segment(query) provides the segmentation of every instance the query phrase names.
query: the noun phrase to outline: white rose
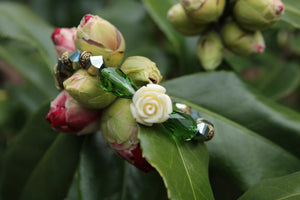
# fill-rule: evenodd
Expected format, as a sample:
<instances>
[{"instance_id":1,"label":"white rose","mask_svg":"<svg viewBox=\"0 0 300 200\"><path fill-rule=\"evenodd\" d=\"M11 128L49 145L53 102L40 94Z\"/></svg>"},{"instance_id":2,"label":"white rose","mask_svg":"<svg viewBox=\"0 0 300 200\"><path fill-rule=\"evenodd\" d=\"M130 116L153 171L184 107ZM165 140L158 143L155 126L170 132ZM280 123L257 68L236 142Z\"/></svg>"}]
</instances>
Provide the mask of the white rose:
<instances>
[{"instance_id":1,"label":"white rose","mask_svg":"<svg viewBox=\"0 0 300 200\"><path fill-rule=\"evenodd\" d=\"M172 111L172 104L171 100L169 96L165 94L166 90L165 88L159 85L155 84L149 84L146 86L141 87L134 95L133 98L133 102L130 106L131 112L133 116L137 122L150 127L154 123L161 123L165 121L169 118L169 115Z\"/></svg>"}]
</instances>

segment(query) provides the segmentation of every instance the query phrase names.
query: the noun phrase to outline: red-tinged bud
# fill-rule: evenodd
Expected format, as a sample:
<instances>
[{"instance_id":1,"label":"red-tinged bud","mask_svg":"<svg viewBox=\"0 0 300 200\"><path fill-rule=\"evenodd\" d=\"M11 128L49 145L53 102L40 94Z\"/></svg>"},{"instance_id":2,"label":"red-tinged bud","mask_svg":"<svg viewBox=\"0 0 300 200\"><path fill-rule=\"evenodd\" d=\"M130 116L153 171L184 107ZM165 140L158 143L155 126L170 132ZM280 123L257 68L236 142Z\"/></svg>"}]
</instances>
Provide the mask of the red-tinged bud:
<instances>
[{"instance_id":1,"label":"red-tinged bud","mask_svg":"<svg viewBox=\"0 0 300 200\"><path fill-rule=\"evenodd\" d=\"M106 141L109 145L116 153L142 171L147 172L153 170L153 168L142 156L142 152L140 146L140 142L137 136L138 134L138 126L136 120L132 116L130 109L130 105L133 101L126 99L118 99L106 109L104 111L101 120L101 131Z\"/></svg>"},{"instance_id":2,"label":"red-tinged bud","mask_svg":"<svg viewBox=\"0 0 300 200\"><path fill-rule=\"evenodd\" d=\"M99 124L98 120L100 112L96 110L89 110L82 106L74 99L64 90L57 96L55 100L51 102L50 109L49 113L47 114L46 118L52 127L58 131L70 133L76 133L80 135L92 132L98 130L98 124Z\"/></svg>"},{"instance_id":3,"label":"red-tinged bud","mask_svg":"<svg viewBox=\"0 0 300 200\"><path fill-rule=\"evenodd\" d=\"M117 28L107 21L97 15L93 15L87 14L82 19L77 29L77 32L75 40L75 44L76 48L82 51L90 51L94 56L98 55L102 55L107 66L114 67L118 67L123 57L125 49L125 41L121 33Z\"/></svg>"},{"instance_id":4,"label":"red-tinged bud","mask_svg":"<svg viewBox=\"0 0 300 200\"><path fill-rule=\"evenodd\" d=\"M225 46L234 53L238 55L245 56L247 56L253 54L259 54L263 52L265 48L265 44L263 36L261 32L260 31L256 31L254 32L245 30L240 27L237 23L233 22L229 22L223 26L221 32Z\"/></svg>"},{"instance_id":5,"label":"red-tinged bud","mask_svg":"<svg viewBox=\"0 0 300 200\"><path fill-rule=\"evenodd\" d=\"M57 52L57 57L61 57L64 52L69 51L71 51L70 52L75 50L75 46L74 41L77 29L75 28L55 28L54 32L52 33L51 38L55 46L56 54Z\"/></svg>"},{"instance_id":6,"label":"red-tinged bud","mask_svg":"<svg viewBox=\"0 0 300 200\"><path fill-rule=\"evenodd\" d=\"M281 19L281 18L284 13L284 5L281 0L238 0L235 5L234 10L234 15L236 19L240 26L247 30L254 31L265 29L269 27L276 22Z\"/></svg>"}]
</instances>

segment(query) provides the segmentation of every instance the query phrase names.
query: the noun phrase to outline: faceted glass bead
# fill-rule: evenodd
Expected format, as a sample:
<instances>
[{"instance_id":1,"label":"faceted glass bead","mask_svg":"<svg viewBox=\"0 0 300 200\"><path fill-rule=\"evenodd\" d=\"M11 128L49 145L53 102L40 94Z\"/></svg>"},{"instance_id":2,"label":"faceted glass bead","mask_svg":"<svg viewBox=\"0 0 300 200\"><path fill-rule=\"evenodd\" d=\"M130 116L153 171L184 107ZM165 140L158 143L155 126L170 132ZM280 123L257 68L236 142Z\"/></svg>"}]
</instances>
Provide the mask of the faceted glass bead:
<instances>
[{"instance_id":1,"label":"faceted glass bead","mask_svg":"<svg viewBox=\"0 0 300 200\"><path fill-rule=\"evenodd\" d=\"M79 62L81 51L80 51L76 49L76 50L70 53L69 54L69 60L71 61L73 69L76 70L80 68L80 64Z\"/></svg>"},{"instance_id":2,"label":"faceted glass bead","mask_svg":"<svg viewBox=\"0 0 300 200\"><path fill-rule=\"evenodd\" d=\"M105 64L102 56L90 56L88 60L86 62L85 68L89 74L94 76L98 75L99 71L100 70L105 67Z\"/></svg>"},{"instance_id":3,"label":"faceted glass bead","mask_svg":"<svg viewBox=\"0 0 300 200\"><path fill-rule=\"evenodd\" d=\"M203 118L202 117L200 113L196 110L190 107L185 104L177 102L174 100L172 100L173 105L175 110L188 114L196 121L197 125L197 133L195 137L193 138L196 140L203 141L207 141L211 139L214 135L214 128L213 124Z\"/></svg>"},{"instance_id":4,"label":"faceted glass bead","mask_svg":"<svg viewBox=\"0 0 300 200\"><path fill-rule=\"evenodd\" d=\"M102 89L115 95L122 98L126 98L131 99L136 91L137 90L136 88L127 76L127 75L123 73L120 69L112 67L107 67L105 68L101 68L99 71L99 78L101 82L101 85Z\"/></svg>"},{"instance_id":5,"label":"faceted glass bead","mask_svg":"<svg viewBox=\"0 0 300 200\"><path fill-rule=\"evenodd\" d=\"M174 111L168 116L170 116L168 120L163 123L164 127L170 131L175 137L181 140L189 141L195 137L197 133L197 126L196 121L189 115L178 111Z\"/></svg>"},{"instance_id":6,"label":"faceted glass bead","mask_svg":"<svg viewBox=\"0 0 300 200\"><path fill-rule=\"evenodd\" d=\"M57 87L57 88L61 89L65 88L63 86L63 82L69 77L72 75L72 72L71 72L65 68L65 67L62 63L61 59L59 58L57 63L54 67L54 74L56 79Z\"/></svg>"},{"instance_id":7,"label":"faceted glass bead","mask_svg":"<svg viewBox=\"0 0 300 200\"><path fill-rule=\"evenodd\" d=\"M210 140L214 135L214 128L213 124L202 118L199 118L197 121L197 126L198 132L196 137L194 138L198 140L205 141Z\"/></svg>"}]
</instances>

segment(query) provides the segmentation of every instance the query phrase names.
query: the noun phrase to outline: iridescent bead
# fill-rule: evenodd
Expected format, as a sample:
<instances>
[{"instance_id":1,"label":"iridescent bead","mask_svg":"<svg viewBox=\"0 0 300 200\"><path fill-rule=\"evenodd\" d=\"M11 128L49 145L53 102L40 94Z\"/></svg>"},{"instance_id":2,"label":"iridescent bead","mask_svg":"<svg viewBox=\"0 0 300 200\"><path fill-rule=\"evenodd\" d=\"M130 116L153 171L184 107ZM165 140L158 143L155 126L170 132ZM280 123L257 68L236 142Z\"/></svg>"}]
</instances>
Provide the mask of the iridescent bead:
<instances>
[{"instance_id":1,"label":"iridescent bead","mask_svg":"<svg viewBox=\"0 0 300 200\"><path fill-rule=\"evenodd\" d=\"M203 118L199 118L196 120L197 126L197 134L195 138L196 140L207 141L212 139L214 135L214 128L213 124L209 122Z\"/></svg>"},{"instance_id":2,"label":"iridescent bead","mask_svg":"<svg viewBox=\"0 0 300 200\"><path fill-rule=\"evenodd\" d=\"M112 67L104 67L99 70L99 78L101 82L101 85L102 89L115 95L122 98L126 98L131 99L136 91L137 90L136 88L127 76L127 75L123 73L120 69Z\"/></svg>"},{"instance_id":3,"label":"iridescent bead","mask_svg":"<svg viewBox=\"0 0 300 200\"><path fill-rule=\"evenodd\" d=\"M69 59L72 64L73 71L74 69L75 71L79 69L80 67L79 60L81 53L81 51L80 51L76 49L76 50L68 54Z\"/></svg>"},{"instance_id":4,"label":"iridescent bead","mask_svg":"<svg viewBox=\"0 0 300 200\"><path fill-rule=\"evenodd\" d=\"M90 75L94 76L98 75L100 69L104 68L105 66L105 64L102 56L90 56L86 61L85 68Z\"/></svg>"},{"instance_id":5,"label":"iridescent bead","mask_svg":"<svg viewBox=\"0 0 300 200\"><path fill-rule=\"evenodd\" d=\"M180 140L190 141L191 140L195 137L198 131L196 121L189 115L178 111L174 111L168 116L170 116L168 120L163 123L164 127L170 131L174 136Z\"/></svg>"},{"instance_id":6,"label":"iridescent bead","mask_svg":"<svg viewBox=\"0 0 300 200\"><path fill-rule=\"evenodd\" d=\"M57 63L54 67L53 72L54 70L54 73L56 84L57 89L62 89L64 88L63 83L66 79L72 75L72 74L73 73L68 70L67 69L62 63L61 59L59 58Z\"/></svg>"}]
</instances>

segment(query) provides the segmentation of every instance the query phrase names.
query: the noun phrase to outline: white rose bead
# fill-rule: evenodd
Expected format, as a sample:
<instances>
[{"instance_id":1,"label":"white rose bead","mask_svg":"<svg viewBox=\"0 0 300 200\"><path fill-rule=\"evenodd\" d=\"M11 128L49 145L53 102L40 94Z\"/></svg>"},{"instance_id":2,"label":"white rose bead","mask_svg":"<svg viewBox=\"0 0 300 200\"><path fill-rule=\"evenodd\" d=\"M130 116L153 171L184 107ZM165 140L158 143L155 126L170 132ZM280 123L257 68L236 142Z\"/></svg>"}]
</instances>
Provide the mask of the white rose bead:
<instances>
[{"instance_id":1,"label":"white rose bead","mask_svg":"<svg viewBox=\"0 0 300 200\"><path fill-rule=\"evenodd\" d=\"M140 88L134 95L130 107L132 115L135 118L137 122L147 126L152 126L153 123L161 123L165 121L169 118L169 115L172 111L172 104L171 100L169 96L165 94L166 90L165 88L159 85L155 84L149 84Z\"/></svg>"}]
</instances>

